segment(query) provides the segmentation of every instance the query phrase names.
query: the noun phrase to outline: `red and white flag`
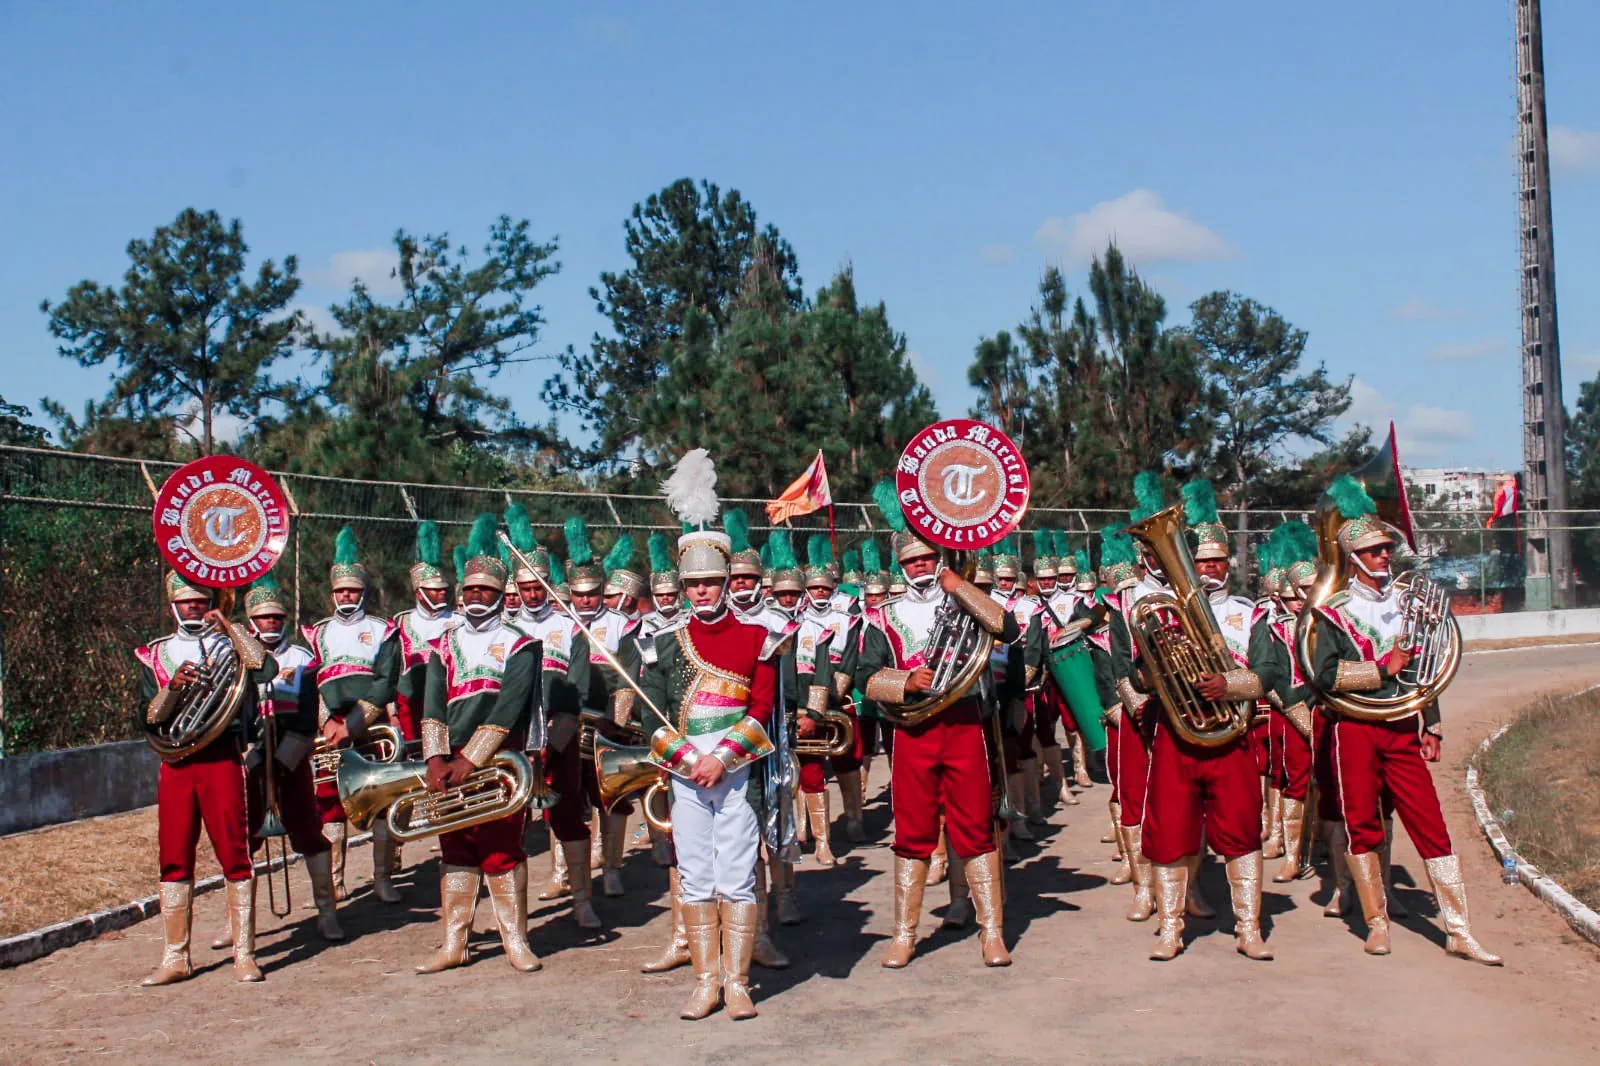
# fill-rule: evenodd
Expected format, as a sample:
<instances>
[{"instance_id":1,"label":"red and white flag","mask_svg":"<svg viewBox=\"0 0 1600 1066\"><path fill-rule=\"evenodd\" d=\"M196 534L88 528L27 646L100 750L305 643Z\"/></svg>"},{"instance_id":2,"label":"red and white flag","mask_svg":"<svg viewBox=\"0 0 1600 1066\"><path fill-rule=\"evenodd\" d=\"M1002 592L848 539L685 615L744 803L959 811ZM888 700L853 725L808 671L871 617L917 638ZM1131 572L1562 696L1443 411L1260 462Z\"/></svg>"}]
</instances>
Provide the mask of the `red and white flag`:
<instances>
[{"instance_id":1,"label":"red and white flag","mask_svg":"<svg viewBox=\"0 0 1600 1066\"><path fill-rule=\"evenodd\" d=\"M785 489L776 499L769 502L766 508L769 522L776 525L832 506L831 491L822 451L819 449L814 459L805 472Z\"/></svg>"},{"instance_id":2,"label":"red and white flag","mask_svg":"<svg viewBox=\"0 0 1600 1066\"><path fill-rule=\"evenodd\" d=\"M1514 516L1518 510L1518 494L1516 478L1512 477L1503 481L1497 489L1494 497L1492 512L1486 521L1486 527L1492 527L1493 523L1500 519Z\"/></svg>"}]
</instances>

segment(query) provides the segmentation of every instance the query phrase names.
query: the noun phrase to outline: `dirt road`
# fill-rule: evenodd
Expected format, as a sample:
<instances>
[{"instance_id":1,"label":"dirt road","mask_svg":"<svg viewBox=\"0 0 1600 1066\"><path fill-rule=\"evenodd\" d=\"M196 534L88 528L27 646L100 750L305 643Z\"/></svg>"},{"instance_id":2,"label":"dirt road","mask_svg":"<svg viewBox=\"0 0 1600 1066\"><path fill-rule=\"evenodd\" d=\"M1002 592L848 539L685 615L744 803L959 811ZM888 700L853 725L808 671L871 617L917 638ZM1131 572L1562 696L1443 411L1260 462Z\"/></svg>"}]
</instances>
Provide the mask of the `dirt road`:
<instances>
[{"instance_id":1,"label":"dirt road","mask_svg":"<svg viewBox=\"0 0 1600 1066\"><path fill-rule=\"evenodd\" d=\"M351 942L323 949L299 913L287 929L269 918L258 953L268 980L252 987L233 983L223 955L205 947L222 914L220 894L208 894L197 905L195 980L162 990L136 987L160 954L155 920L0 975L0 1060L33 1063L69 1060L223 1062L468 1062L788 1063L1169 1062L1202 1063L1576 1063L1600 1061L1600 956L1523 889L1503 887L1460 788L1462 760L1484 735L1536 693L1576 689L1600 679L1600 657L1592 647L1471 654L1448 700L1446 758L1436 774L1449 822L1467 869L1477 933L1508 962L1496 971L1446 957L1427 894L1414 888L1401 892L1418 917L1397 924L1392 957L1365 957L1356 928L1320 916L1318 881L1268 887L1266 908L1277 961L1255 964L1233 953L1229 920L1193 923L1190 949L1172 964L1146 961L1152 927L1122 920L1129 890L1108 887L1109 848L1097 842L1106 820L1103 787L1055 813L1047 838L1010 874L1007 928L1016 964L1008 970L985 971L972 934L934 934L934 918L924 918L925 945L909 970L885 972L876 961L891 924L890 851L882 845L854 849L836 871L806 867L798 880L808 923L778 933L795 966L781 974L756 971L761 1018L737 1026L720 1015L693 1025L674 1016L690 985L688 971L646 978L636 966L661 945L667 926L658 891L665 879L642 850L628 856L629 897L597 902L613 929L598 938L582 939L562 906L537 905L531 931L544 971L521 977L504 965L486 901L479 906L474 963L444 976L416 977L410 968L436 944L436 868L420 846L410 848L407 905L384 909L364 891L341 913ZM1420 862L1404 840L1395 848L1399 882L1426 884ZM1215 864L1204 880L1208 899L1225 911L1226 887ZM882 792L868 811L877 840L888 840ZM365 884L365 849L352 853L351 885ZM928 909L943 909L943 888L928 891Z\"/></svg>"}]
</instances>

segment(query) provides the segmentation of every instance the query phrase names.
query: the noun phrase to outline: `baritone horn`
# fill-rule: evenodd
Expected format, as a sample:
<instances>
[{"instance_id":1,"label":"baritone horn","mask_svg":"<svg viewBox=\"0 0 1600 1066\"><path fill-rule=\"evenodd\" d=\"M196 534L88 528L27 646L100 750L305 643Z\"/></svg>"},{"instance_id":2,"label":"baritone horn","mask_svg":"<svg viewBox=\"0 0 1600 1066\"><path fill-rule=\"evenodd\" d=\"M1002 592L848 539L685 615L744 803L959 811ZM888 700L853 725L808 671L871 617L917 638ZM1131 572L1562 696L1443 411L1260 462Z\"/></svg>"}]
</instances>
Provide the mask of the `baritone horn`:
<instances>
[{"instance_id":1,"label":"baritone horn","mask_svg":"<svg viewBox=\"0 0 1600 1066\"><path fill-rule=\"evenodd\" d=\"M342 753L346 750L353 750L369 761L384 763L395 763L402 753L404 743L398 730L393 726L385 724L369 725L362 740L347 747L336 747L320 734L315 742L310 756L313 774L313 783L318 786L335 782L340 767Z\"/></svg>"},{"instance_id":2,"label":"baritone horn","mask_svg":"<svg viewBox=\"0 0 1600 1066\"><path fill-rule=\"evenodd\" d=\"M1246 732L1254 712L1254 700L1209 701L1196 688L1202 676L1226 673L1235 668L1184 539L1185 524L1181 505L1174 505L1128 527L1127 532L1157 559L1173 592L1147 595L1134 603L1127 625L1145 666L1145 672L1174 732L1187 742L1204 747L1223 745Z\"/></svg>"},{"instance_id":3,"label":"baritone horn","mask_svg":"<svg viewBox=\"0 0 1600 1066\"><path fill-rule=\"evenodd\" d=\"M196 665L198 676L195 681L174 692L176 706L168 718L147 734L147 741L160 758L167 762L179 761L205 748L227 730L240 710L249 684L251 670L260 665L259 645L239 627L231 623L220 630L208 626L198 639L201 657ZM231 590L219 590L218 609L226 615L231 599Z\"/></svg>"},{"instance_id":4,"label":"baritone horn","mask_svg":"<svg viewBox=\"0 0 1600 1066\"><path fill-rule=\"evenodd\" d=\"M351 826L363 831L386 812L394 840L405 842L467 828L516 814L530 804L541 810L554 804L555 796L544 779L541 760L516 751L499 750L488 764L473 771L461 784L438 793L427 790L425 761L376 762L350 749L341 749L336 780L339 796Z\"/></svg>"},{"instance_id":5,"label":"baritone horn","mask_svg":"<svg viewBox=\"0 0 1600 1066\"><path fill-rule=\"evenodd\" d=\"M796 755L838 758L851 754L854 748L856 736L856 719L845 711L829 708L810 711L821 719L816 722L816 729L811 736L797 736L793 746Z\"/></svg>"},{"instance_id":6,"label":"baritone horn","mask_svg":"<svg viewBox=\"0 0 1600 1066\"><path fill-rule=\"evenodd\" d=\"M600 801L603 808L609 813L616 805L635 793L644 792L641 802L644 817L651 826L660 832L670 834L672 829L668 791L659 767L649 760L650 746L623 746L602 733L595 733L593 743L593 758Z\"/></svg>"},{"instance_id":7,"label":"baritone horn","mask_svg":"<svg viewBox=\"0 0 1600 1066\"><path fill-rule=\"evenodd\" d=\"M1462 634L1450 608L1450 591L1415 569L1392 579L1403 615L1401 636L1396 645L1413 651L1412 663L1396 677L1399 692L1388 697L1356 692L1326 692L1316 685L1314 664L1321 615L1329 600L1348 586L1353 574L1350 558L1337 541L1344 516L1326 496L1320 500L1314 523L1318 544L1318 573L1295 624L1293 650L1298 666L1323 704L1350 718L1386 722L1409 717L1436 701L1455 676L1462 659ZM1391 426L1389 439L1371 461L1351 473L1376 504L1378 516L1414 548L1415 536Z\"/></svg>"}]
</instances>

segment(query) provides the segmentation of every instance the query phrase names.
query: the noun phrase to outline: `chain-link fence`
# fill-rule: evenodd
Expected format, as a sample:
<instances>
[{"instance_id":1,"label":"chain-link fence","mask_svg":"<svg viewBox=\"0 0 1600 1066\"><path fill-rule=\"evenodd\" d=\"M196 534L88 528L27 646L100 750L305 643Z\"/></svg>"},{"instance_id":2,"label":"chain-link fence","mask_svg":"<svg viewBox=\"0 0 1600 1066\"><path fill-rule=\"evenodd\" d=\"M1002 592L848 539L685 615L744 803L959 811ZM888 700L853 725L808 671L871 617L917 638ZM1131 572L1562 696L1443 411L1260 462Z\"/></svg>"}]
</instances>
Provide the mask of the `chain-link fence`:
<instances>
[{"instance_id":1,"label":"chain-link fence","mask_svg":"<svg viewBox=\"0 0 1600 1066\"><path fill-rule=\"evenodd\" d=\"M153 493L177 465L0 445L0 754L118 740L134 735L134 647L170 628L161 590L162 563L150 528ZM546 491L361 481L278 473L295 513L292 536L278 570L297 624L311 623L328 612L327 569L335 536L345 524L354 529L375 584L368 609L385 615L407 607L407 578L418 520L430 519L441 525L447 563L478 513L503 511L514 499L529 508L540 540L563 556L562 525L569 516L582 516L590 527L598 556L624 532L634 534L641 570L649 532L679 529L660 495ZM1522 565L1516 530L1486 530L1481 512L1417 513L1421 554L1436 575L1456 586L1460 610L1507 610L1521 607ZM1036 508L1026 525L1068 530L1078 545L1094 548L1095 531L1127 517L1124 511ZM873 504L837 503L833 515L841 551L888 532ZM1244 516L1240 572L1247 575L1255 544L1283 519L1309 517L1306 511L1269 510ZM723 503L746 509L756 542L766 539L765 500L728 499ZM1600 540L1600 513L1553 515L1552 519ZM802 556L807 535L828 529L828 514L819 513L791 523ZM1239 515L1223 512L1230 528L1240 528Z\"/></svg>"}]
</instances>

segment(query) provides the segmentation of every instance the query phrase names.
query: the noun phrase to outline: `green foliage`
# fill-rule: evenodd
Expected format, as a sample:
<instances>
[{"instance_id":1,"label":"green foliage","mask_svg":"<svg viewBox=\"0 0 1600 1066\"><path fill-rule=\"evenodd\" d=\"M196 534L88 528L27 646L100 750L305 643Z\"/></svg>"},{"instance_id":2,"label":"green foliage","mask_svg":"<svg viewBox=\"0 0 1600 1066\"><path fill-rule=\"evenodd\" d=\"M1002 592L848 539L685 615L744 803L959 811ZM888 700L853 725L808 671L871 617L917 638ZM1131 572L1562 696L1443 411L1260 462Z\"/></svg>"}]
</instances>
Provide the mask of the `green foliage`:
<instances>
[{"instance_id":1,"label":"green foliage","mask_svg":"<svg viewBox=\"0 0 1600 1066\"><path fill-rule=\"evenodd\" d=\"M758 254L765 256L784 305L797 310L801 303L801 284L794 252L773 226L759 227L754 209L734 189L725 194L713 183L682 178L635 206L624 226L629 268L621 273L604 273L590 294L611 325L612 337L595 337L587 353L569 349L559 357L560 371L546 382L541 395L552 408L574 413L593 442L585 447L565 445L567 456L583 467L608 467L647 445L635 416L669 370L669 345L681 350L695 328L715 335L729 324L735 300Z\"/></svg>"},{"instance_id":2,"label":"green foliage","mask_svg":"<svg viewBox=\"0 0 1600 1066\"><path fill-rule=\"evenodd\" d=\"M996 426L1026 451L1034 399L1032 374L1026 353L1015 345L1009 332L1002 330L993 336L981 339L975 349L974 358L967 371L968 384L978 391L978 399L969 412L970 417Z\"/></svg>"},{"instance_id":3,"label":"green foliage","mask_svg":"<svg viewBox=\"0 0 1600 1066\"><path fill-rule=\"evenodd\" d=\"M1600 475L1600 374L1581 386L1576 410L1568 422L1569 507L1589 512L1578 524L1594 526L1600 519ZM1591 588L1600 586L1600 533L1585 531L1573 533L1573 558L1582 581Z\"/></svg>"},{"instance_id":4,"label":"green foliage","mask_svg":"<svg viewBox=\"0 0 1600 1066\"><path fill-rule=\"evenodd\" d=\"M325 371L322 383L284 418L264 423L253 446L266 456L281 450L286 468L337 476L447 482L473 476L479 483L498 483L497 468L507 457L550 444L550 431L521 424L506 398L486 384L508 366L529 361L544 323L541 308L530 300L534 288L559 271L555 242L539 243L529 237L530 222L501 216L492 226L476 266L467 247L452 248L448 235L415 237L401 229L394 238L400 294L392 304L379 301L362 281L354 281L349 299L329 309L338 329L310 336L309 343Z\"/></svg>"},{"instance_id":5,"label":"green foliage","mask_svg":"<svg viewBox=\"0 0 1600 1066\"><path fill-rule=\"evenodd\" d=\"M1333 445L1332 423L1350 407L1350 378L1339 384L1329 378L1322 363L1303 375L1299 370L1309 335L1292 326L1274 310L1235 293L1220 290L1202 297L1191 305L1192 322L1188 333L1194 341L1207 388L1207 416L1210 422L1210 445L1202 464L1210 475L1222 479L1235 507L1245 511L1255 500L1257 480L1282 462L1284 446L1306 442Z\"/></svg>"},{"instance_id":6,"label":"green foliage","mask_svg":"<svg viewBox=\"0 0 1600 1066\"><path fill-rule=\"evenodd\" d=\"M45 429L25 421L33 416L29 407L7 403L0 395L0 444L34 447L44 447L49 443Z\"/></svg>"},{"instance_id":7,"label":"green foliage","mask_svg":"<svg viewBox=\"0 0 1600 1066\"><path fill-rule=\"evenodd\" d=\"M87 431L94 422L122 417L138 423L164 419L188 435L203 455L215 452L214 420L222 413L253 419L265 401L285 395L265 373L272 363L289 353L301 321L296 313L284 314L300 286L295 256L286 257L281 270L270 259L261 264L253 281L245 277L246 246L238 219L226 225L215 211L200 212L186 207L170 225L158 227L150 240L132 240L126 249L130 264L119 290L88 279L72 287L60 304L41 303L51 333L59 340L58 353L87 368L113 362L117 372L110 395L82 424L63 422L63 434L79 444L100 442ZM178 417L180 409L192 412L197 429Z\"/></svg>"}]
</instances>

